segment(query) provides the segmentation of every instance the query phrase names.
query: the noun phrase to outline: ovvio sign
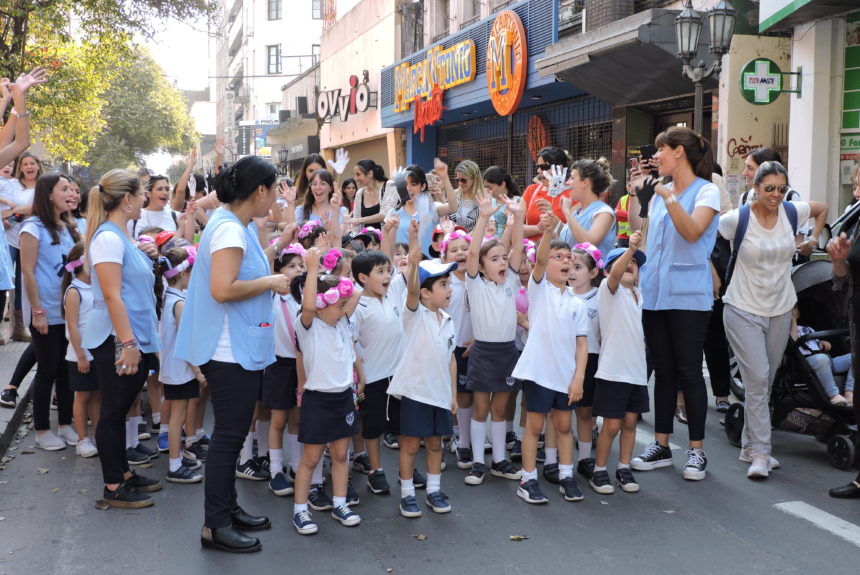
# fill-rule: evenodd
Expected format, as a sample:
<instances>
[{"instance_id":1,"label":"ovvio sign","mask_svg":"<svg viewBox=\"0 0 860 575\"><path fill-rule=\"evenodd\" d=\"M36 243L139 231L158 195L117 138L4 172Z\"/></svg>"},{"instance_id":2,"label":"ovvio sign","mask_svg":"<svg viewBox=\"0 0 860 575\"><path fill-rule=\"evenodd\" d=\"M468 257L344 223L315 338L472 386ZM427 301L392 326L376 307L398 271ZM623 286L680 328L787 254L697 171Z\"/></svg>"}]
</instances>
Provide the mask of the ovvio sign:
<instances>
[{"instance_id":1,"label":"ovvio sign","mask_svg":"<svg viewBox=\"0 0 860 575\"><path fill-rule=\"evenodd\" d=\"M324 121L336 116L343 122L347 121L350 115L366 111L370 107L371 93L369 87L369 72L364 69L361 82L359 82L359 77L355 75L350 76L349 81L350 89L344 94L342 89L324 91L320 93L317 100L317 116Z\"/></svg>"}]
</instances>

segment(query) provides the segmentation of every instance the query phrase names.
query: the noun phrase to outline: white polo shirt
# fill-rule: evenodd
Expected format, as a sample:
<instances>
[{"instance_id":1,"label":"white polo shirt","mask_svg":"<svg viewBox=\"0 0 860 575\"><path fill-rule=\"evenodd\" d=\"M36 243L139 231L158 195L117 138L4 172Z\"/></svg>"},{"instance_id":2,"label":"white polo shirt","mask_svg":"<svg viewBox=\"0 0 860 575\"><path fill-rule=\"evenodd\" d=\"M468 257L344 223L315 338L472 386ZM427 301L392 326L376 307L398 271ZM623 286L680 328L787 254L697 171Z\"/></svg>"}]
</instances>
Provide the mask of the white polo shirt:
<instances>
[{"instance_id":1,"label":"white polo shirt","mask_svg":"<svg viewBox=\"0 0 860 575\"><path fill-rule=\"evenodd\" d=\"M334 327L318 318L314 318L310 327L306 329L298 316L294 324L299 347L303 354L303 363L306 375L304 389L308 390L333 393L345 391L351 387L353 379L353 365L355 361L354 345L350 333L348 320L343 316Z\"/></svg>"},{"instance_id":2,"label":"white polo shirt","mask_svg":"<svg viewBox=\"0 0 860 575\"><path fill-rule=\"evenodd\" d=\"M295 320L299 313L300 306L290 294L284 295L274 294L273 299L273 310L275 319L274 323L275 337L275 352L277 357L286 358L295 358L296 354L295 343L292 330L295 330Z\"/></svg>"},{"instance_id":3,"label":"white polo shirt","mask_svg":"<svg viewBox=\"0 0 860 575\"><path fill-rule=\"evenodd\" d=\"M566 394L576 370L576 345L578 337L587 337L589 329L585 306L569 287L560 289L552 285L544 276L539 283L530 276L528 285L529 305L529 336L524 349L512 374L514 378L532 381L545 388Z\"/></svg>"},{"instance_id":4,"label":"white polo shirt","mask_svg":"<svg viewBox=\"0 0 860 575\"><path fill-rule=\"evenodd\" d=\"M410 310L407 305L403 307L403 325L406 342L404 354L408 359L400 363L389 386L388 393L398 398L405 397L426 404L448 410L452 402L452 385L450 369L450 363L455 345L455 329L451 317L441 310L441 322L436 313L419 303L416 310Z\"/></svg>"},{"instance_id":5,"label":"white polo shirt","mask_svg":"<svg viewBox=\"0 0 860 575\"><path fill-rule=\"evenodd\" d=\"M505 275L504 282L500 284L487 280L480 274L475 277L470 277L467 272L465 281L471 315L474 336L476 340L486 342L510 342L515 340L516 334L516 312L515 299L519 291L520 281L518 271L509 267Z\"/></svg>"},{"instance_id":6,"label":"white polo shirt","mask_svg":"<svg viewBox=\"0 0 860 575\"><path fill-rule=\"evenodd\" d=\"M401 319L401 311L404 305L406 288L405 275L399 274L393 277L387 293L381 300L371 296L362 296L351 318L354 336L358 346L367 383L375 382L393 375L403 355L404 343L403 323Z\"/></svg>"},{"instance_id":7,"label":"white polo shirt","mask_svg":"<svg viewBox=\"0 0 860 575\"><path fill-rule=\"evenodd\" d=\"M588 345L588 354L600 354L601 335L599 318L598 313L599 292L598 288L592 288L590 291L583 294L575 294L585 305L589 322Z\"/></svg>"},{"instance_id":8,"label":"white polo shirt","mask_svg":"<svg viewBox=\"0 0 860 575\"><path fill-rule=\"evenodd\" d=\"M599 288L599 315L602 340L598 368L595 377L609 381L628 383L636 385L647 385L647 372L644 333L642 323L642 312L643 302L641 292L638 288L626 288L619 285L614 296L609 289L608 278L603 280Z\"/></svg>"},{"instance_id":9,"label":"white polo shirt","mask_svg":"<svg viewBox=\"0 0 860 575\"><path fill-rule=\"evenodd\" d=\"M449 305L445 310L452 318L455 328L455 343L457 347L465 347L465 344L474 338L470 309L468 298L466 291L466 281L458 278L455 273L450 273L450 284L452 288L452 294L450 300Z\"/></svg>"}]
</instances>

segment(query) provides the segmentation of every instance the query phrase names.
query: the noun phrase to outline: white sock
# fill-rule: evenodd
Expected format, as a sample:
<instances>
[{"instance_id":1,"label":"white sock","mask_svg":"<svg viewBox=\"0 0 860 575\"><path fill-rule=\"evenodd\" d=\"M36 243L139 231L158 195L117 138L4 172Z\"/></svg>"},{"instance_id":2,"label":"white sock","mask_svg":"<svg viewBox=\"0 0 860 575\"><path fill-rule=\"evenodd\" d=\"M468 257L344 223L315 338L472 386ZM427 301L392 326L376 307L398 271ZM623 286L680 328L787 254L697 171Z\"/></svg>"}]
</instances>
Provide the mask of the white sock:
<instances>
[{"instance_id":1,"label":"white sock","mask_svg":"<svg viewBox=\"0 0 860 575\"><path fill-rule=\"evenodd\" d=\"M169 431L169 425L165 424L160 424L159 430L159 434L166 433L170 432Z\"/></svg>"},{"instance_id":2,"label":"white sock","mask_svg":"<svg viewBox=\"0 0 860 575\"><path fill-rule=\"evenodd\" d=\"M569 465L559 465L559 479L569 478L573 476L573 464Z\"/></svg>"},{"instance_id":3,"label":"white sock","mask_svg":"<svg viewBox=\"0 0 860 575\"><path fill-rule=\"evenodd\" d=\"M323 471L324 457L321 456L319 462L313 471L311 483L315 485L323 483Z\"/></svg>"},{"instance_id":4,"label":"white sock","mask_svg":"<svg viewBox=\"0 0 860 575\"><path fill-rule=\"evenodd\" d=\"M303 445L298 442L297 435L287 433L287 443L289 451L289 463L294 472L297 470L301 460L303 449Z\"/></svg>"},{"instance_id":5,"label":"white sock","mask_svg":"<svg viewBox=\"0 0 860 575\"><path fill-rule=\"evenodd\" d=\"M492 453L493 462L496 463L506 459L505 445L506 425L506 421L491 421Z\"/></svg>"},{"instance_id":6,"label":"white sock","mask_svg":"<svg viewBox=\"0 0 860 575\"><path fill-rule=\"evenodd\" d=\"M526 471L523 467L521 478L521 483L524 483L530 480L537 479L537 467L531 471Z\"/></svg>"},{"instance_id":7,"label":"white sock","mask_svg":"<svg viewBox=\"0 0 860 575\"><path fill-rule=\"evenodd\" d=\"M205 434L205 428L201 427L196 430L196 434L195 434L200 440Z\"/></svg>"},{"instance_id":8,"label":"white sock","mask_svg":"<svg viewBox=\"0 0 860 575\"><path fill-rule=\"evenodd\" d=\"M275 449L269 448L268 452L270 460L270 469L273 476L282 471L283 467L283 449Z\"/></svg>"},{"instance_id":9,"label":"white sock","mask_svg":"<svg viewBox=\"0 0 860 575\"><path fill-rule=\"evenodd\" d=\"M428 474L427 478L426 493L433 493L441 491L441 474Z\"/></svg>"},{"instance_id":10,"label":"white sock","mask_svg":"<svg viewBox=\"0 0 860 575\"><path fill-rule=\"evenodd\" d=\"M548 446L545 450L546 457L544 465L554 464L558 463L558 452L557 448L550 448Z\"/></svg>"},{"instance_id":11,"label":"white sock","mask_svg":"<svg viewBox=\"0 0 860 575\"><path fill-rule=\"evenodd\" d=\"M413 482L413 478L405 479L400 478L401 499L410 496L415 496L415 490ZM429 476L428 479L429 482Z\"/></svg>"},{"instance_id":12,"label":"white sock","mask_svg":"<svg viewBox=\"0 0 860 575\"><path fill-rule=\"evenodd\" d=\"M160 412L156 412L152 414L152 420L154 425L160 425L161 419L161 417Z\"/></svg>"},{"instance_id":13,"label":"white sock","mask_svg":"<svg viewBox=\"0 0 860 575\"><path fill-rule=\"evenodd\" d=\"M126 448L132 448L137 446L139 442L137 431L137 425L133 418L130 417L125 423L126 443Z\"/></svg>"},{"instance_id":14,"label":"white sock","mask_svg":"<svg viewBox=\"0 0 860 575\"><path fill-rule=\"evenodd\" d=\"M605 471L608 469L604 466L599 466L595 465L594 470L595 471Z\"/></svg>"},{"instance_id":15,"label":"white sock","mask_svg":"<svg viewBox=\"0 0 860 575\"><path fill-rule=\"evenodd\" d=\"M473 462L484 465L484 461L485 441L484 442L485 428L485 422L482 422L471 419L470 421L471 445L473 453Z\"/></svg>"},{"instance_id":16,"label":"white sock","mask_svg":"<svg viewBox=\"0 0 860 575\"><path fill-rule=\"evenodd\" d=\"M592 441L584 442L579 440L578 447L579 445L578 452L579 458L580 460L585 459L591 457Z\"/></svg>"},{"instance_id":17,"label":"white sock","mask_svg":"<svg viewBox=\"0 0 860 575\"><path fill-rule=\"evenodd\" d=\"M332 501L334 510L341 507L344 507L346 504L346 497L341 497L333 496Z\"/></svg>"},{"instance_id":18,"label":"white sock","mask_svg":"<svg viewBox=\"0 0 860 575\"><path fill-rule=\"evenodd\" d=\"M505 423L506 434L509 432L513 432L514 430L514 425L513 420L506 420Z\"/></svg>"},{"instance_id":19,"label":"white sock","mask_svg":"<svg viewBox=\"0 0 860 575\"><path fill-rule=\"evenodd\" d=\"M457 422L453 425L453 436L458 438L460 437L459 428L459 419L458 417L455 421Z\"/></svg>"},{"instance_id":20,"label":"white sock","mask_svg":"<svg viewBox=\"0 0 860 575\"><path fill-rule=\"evenodd\" d=\"M178 470L181 466L182 462L182 458L181 456L178 458L169 458L169 471L174 472Z\"/></svg>"},{"instance_id":21,"label":"white sock","mask_svg":"<svg viewBox=\"0 0 860 575\"><path fill-rule=\"evenodd\" d=\"M193 435L186 435L185 442L184 441L186 449L187 448L191 446L195 443L200 439L203 437L196 434Z\"/></svg>"},{"instance_id":22,"label":"white sock","mask_svg":"<svg viewBox=\"0 0 860 575\"><path fill-rule=\"evenodd\" d=\"M267 454L269 450L268 434L270 425L270 421L264 421L258 420L256 423L257 447L257 451L260 456Z\"/></svg>"},{"instance_id":23,"label":"white sock","mask_svg":"<svg viewBox=\"0 0 860 575\"><path fill-rule=\"evenodd\" d=\"M248 433L244 441L243 446L240 452L240 464L244 463L253 458L253 438L251 433Z\"/></svg>"},{"instance_id":24,"label":"white sock","mask_svg":"<svg viewBox=\"0 0 860 575\"><path fill-rule=\"evenodd\" d=\"M630 468L630 464L626 464L622 463L619 461L617 465L618 470L619 469Z\"/></svg>"},{"instance_id":25,"label":"white sock","mask_svg":"<svg viewBox=\"0 0 860 575\"><path fill-rule=\"evenodd\" d=\"M472 416L472 407L458 409L456 416L459 429L459 438L458 445L461 447L471 447L471 431L470 424Z\"/></svg>"},{"instance_id":26,"label":"white sock","mask_svg":"<svg viewBox=\"0 0 860 575\"><path fill-rule=\"evenodd\" d=\"M302 504L295 503L294 506L294 515L303 512L308 511L308 503Z\"/></svg>"}]
</instances>

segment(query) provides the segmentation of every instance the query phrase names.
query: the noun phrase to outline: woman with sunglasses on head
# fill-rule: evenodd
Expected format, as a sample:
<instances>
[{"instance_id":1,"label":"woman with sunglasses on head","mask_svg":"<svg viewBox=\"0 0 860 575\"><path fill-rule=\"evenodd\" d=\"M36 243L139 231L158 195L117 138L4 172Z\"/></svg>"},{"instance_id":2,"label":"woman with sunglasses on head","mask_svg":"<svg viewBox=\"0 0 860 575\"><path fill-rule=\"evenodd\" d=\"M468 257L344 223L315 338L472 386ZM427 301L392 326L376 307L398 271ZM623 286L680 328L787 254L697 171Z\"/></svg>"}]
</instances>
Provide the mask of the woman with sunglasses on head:
<instances>
[{"instance_id":1,"label":"woman with sunglasses on head","mask_svg":"<svg viewBox=\"0 0 860 575\"><path fill-rule=\"evenodd\" d=\"M779 467L777 460L771 456L771 422L769 404L771 386L782 359L791 326L791 312L798 298L791 280L792 258L796 249L794 229L814 217L813 239L815 243L826 222L827 206L819 202L785 202L788 188L787 172L781 163L763 162L758 168L754 179L755 201L722 216L719 225L719 233L731 242L739 232L741 219L749 222L737 253L733 272L724 297L724 323L727 337L737 359L745 390L745 413L740 460L751 463L747 473L749 478L767 478L769 470Z\"/></svg>"},{"instance_id":2,"label":"woman with sunglasses on head","mask_svg":"<svg viewBox=\"0 0 860 575\"><path fill-rule=\"evenodd\" d=\"M552 201L549 192L550 178L552 166L558 166L565 169L569 167L569 159L565 151L557 147L549 146L540 150L536 164L537 174L534 183L527 187L523 194L523 200L525 204L525 217L524 234L526 238L534 242L540 241L542 233L539 227L540 218L542 211L541 207L542 201Z\"/></svg>"},{"instance_id":3,"label":"woman with sunglasses on head","mask_svg":"<svg viewBox=\"0 0 860 575\"><path fill-rule=\"evenodd\" d=\"M458 186L456 192L458 199L458 210L450 215L450 219L457 225L462 226L467 232L471 232L477 221L479 213L479 207L475 200L476 192L484 188L484 184L480 170L477 164L470 160L464 160L455 168L455 175Z\"/></svg>"}]
</instances>

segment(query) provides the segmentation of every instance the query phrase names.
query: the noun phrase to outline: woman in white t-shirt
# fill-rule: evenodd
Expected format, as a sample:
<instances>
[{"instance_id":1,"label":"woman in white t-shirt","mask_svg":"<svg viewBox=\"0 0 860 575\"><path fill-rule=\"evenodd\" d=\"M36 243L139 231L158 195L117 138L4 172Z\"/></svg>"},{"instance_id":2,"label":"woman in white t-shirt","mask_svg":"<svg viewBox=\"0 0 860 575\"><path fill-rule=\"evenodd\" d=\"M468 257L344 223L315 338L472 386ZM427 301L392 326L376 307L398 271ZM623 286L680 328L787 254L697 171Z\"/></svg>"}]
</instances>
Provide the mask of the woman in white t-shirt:
<instances>
[{"instance_id":1,"label":"woman in white t-shirt","mask_svg":"<svg viewBox=\"0 0 860 575\"><path fill-rule=\"evenodd\" d=\"M724 322L727 336L737 359L745 389L745 413L740 460L751 463L747 475L751 478L764 478L779 464L771 456L770 388L784 352L791 325L791 311L797 300L791 277L792 258L796 249L794 233L786 209L785 197L788 187L786 170L779 162L764 162L758 168L755 178L756 200L743 209L748 211L748 225L737 254L734 271L724 297ZM797 226L804 225L810 217L815 219L813 234L814 242L825 225L828 206L819 202L791 202L797 217ZM720 234L731 242L735 238L741 211L737 209L721 217L719 225Z\"/></svg>"},{"instance_id":2,"label":"woman in white t-shirt","mask_svg":"<svg viewBox=\"0 0 860 575\"><path fill-rule=\"evenodd\" d=\"M170 194L170 185L167 176L151 176L149 181L145 185L148 199L148 203L141 211L140 218L129 222L128 227L129 233L133 239L137 239L143 230L152 227L156 227L166 231L176 232L180 222L180 214L172 210L169 204Z\"/></svg>"}]
</instances>

